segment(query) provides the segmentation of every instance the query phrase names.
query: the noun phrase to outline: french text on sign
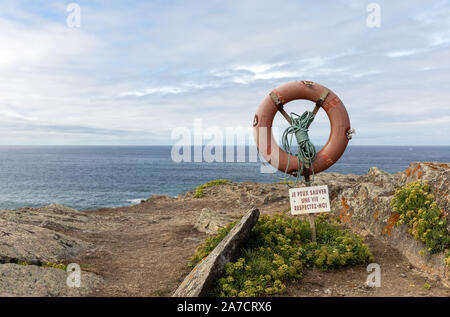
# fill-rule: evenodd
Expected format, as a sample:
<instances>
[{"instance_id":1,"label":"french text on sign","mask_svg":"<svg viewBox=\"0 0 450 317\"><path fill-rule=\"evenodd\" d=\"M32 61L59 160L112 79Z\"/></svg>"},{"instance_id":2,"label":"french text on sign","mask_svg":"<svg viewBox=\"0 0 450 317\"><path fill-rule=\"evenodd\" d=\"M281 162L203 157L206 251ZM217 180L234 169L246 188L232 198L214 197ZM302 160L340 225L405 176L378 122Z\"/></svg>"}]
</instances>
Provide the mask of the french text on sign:
<instances>
[{"instance_id":1,"label":"french text on sign","mask_svg":"<svg viewBox=\"0 0 450 317\"><path fill-rule=\"evenodd\" d=\"M291 210L291 215L307 214L312 213L329 212L330 210L329 194L327 185L320 185L322 186L303 187L297 188L293 188L289 189L289 193Z\"/></svg>"}]
</instances>

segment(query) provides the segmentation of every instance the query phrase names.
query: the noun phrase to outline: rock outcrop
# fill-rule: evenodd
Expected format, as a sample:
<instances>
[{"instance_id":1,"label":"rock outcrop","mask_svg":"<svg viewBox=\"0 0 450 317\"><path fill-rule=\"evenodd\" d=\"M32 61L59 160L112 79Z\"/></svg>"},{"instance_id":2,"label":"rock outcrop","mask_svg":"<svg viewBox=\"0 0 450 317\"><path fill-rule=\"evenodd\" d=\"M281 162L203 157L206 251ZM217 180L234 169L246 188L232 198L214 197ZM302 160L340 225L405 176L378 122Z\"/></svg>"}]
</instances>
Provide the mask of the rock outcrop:
<instances>
[{"instance_id":1,"label":"rock outcrop","mask_svg":"<svg viewBox=\"0 0 450 317\"><path fill-rule=\"evenodd\" d=\"M339 217L344 223L360 233L368 232L381 237L391 245L397 249L415 266L423 272L442 279L444 284L450 285L447 269L444 260L446 255L442 252L437 254L429 254L422 242L416 240L409 234L407 225L397 226L398 214L394 213L390 205L396 188L407 184L418 179L428 182L431 190L439 207L448 213L450 184L450 169L449 164L435 163L412 163L405 172L390 174L372 167L367 174L357 177L353 180L348 179L345 184L334 184L330 190L332 197L331 204L333 213ZM331 181L325 178L321 183L328 183Z\"/></svg>"},{"instance_id":2,"label":"rock outcrop","mask_svg":"<svg viewBox=\"0 0 450 317\"><path fill-rule=\"evenodd\" d=\"M26 262L30 264L38 264L48 262L59 262L65 259L75 256L81 252L93 248L92 244L77 238L66 235L64 232L71 231L87 231L93 223L89 221L87 216L83 213L65 206L57 204L52 204L41 208L25 208L14 210L0 210L0 263L19 262Z\"/></svg>"},{"instance_id":3,"label":"rock outcrop","mask_svg":"<svg viewBox=\"0 0 450 317\"><path fill-rule=\"evenodd\" d=\"M184 280L175 292L173 296L178 297L195 297L205 295L214 281L224 268L227 263L232 260L241 244L246 240L259 217L260 213L257 208L251 208L233 228L229 233L206 258L196 265L189 275Z\"/></svg>"},{"instance_id":4,"label":"rock outcrop","mask_svg":"<svg viewBox=\"0 0 450 317\"><path fill-rule=\"evenodd\" d=\"M93 247L92 245L81 240L67 236L61 233L37 226L7 221L0 219L0 263L19 262L23 261L32 264L38 264L48 262L59 262L67 258L75 256L82 251Z\"/></svg>"},{"instance_id":5,"label":"rock outcrop","mask_svg":"<svg viewBox=\"0 0 450 317\"><path fill-rule=\"evenodd\" d=\"M220 213L208 208L203 208L199 217L195 225L195 227L198 231L203 232L210 234L216 234L219 229L224 227L230 222L231 222L229 218L225 217Z\"/></svg>"},{"instance_id":6,"label":"rock outcrop","mask_svg":"<svg viewBox=\"0 0 450 317\"><path fill-rule=\"evenodd\" d=\"M91 273L82 272L82 282L80 288L71 288L67 286L66 281L68 273L61 269L49 267L43 267L42 264L50 263L55 264L61 263L83 252L94 248L93 244L63 233L67 231L70 232L87 230L93 223L89 224L87 216L80 212L62 205L53 204L40 208L25 208L14 210L0 210L0 296L80 296L88 294L92 288L101 281L101 277Z\"/></svg>"},{"instance_id":7,"label":"rock outcrop","mask_svg":"<svg viewBox=\"0 0 450 317\"><path fill-rule=\"evenodd\" d=\"M68 287L66 282L68 276L65 271L57 268L43 267L32 265L25 266L9 263L0 265L0 297L25 296L39 297L48 296L84 296L89 294L93 288L102 282L102 278L92 273L82 272L80 280L81 280L80 287Z\"/></svg>"},{"instance_id":8,"label":"rock outcrop","mask_svg":"<svg viewBox=\"0 0 450 317\"><path fill-rule=\"evenodd\" d=\"M397 188L419 179L428 183L437 203L438 207L447 213L448 228L450 232L450 163L422 162L414 162L404 171L392 174L383 171L375 167L371 168L367 174L361 175L330 173L322 173L315 175L314 185L328 185L330 194L331 213L340 219L342 223L362 235L369 234L379 237L402 253L416 268L432 277L441 279L444 284L450 286L448 270L444 262L445 256L444 252L429 255L424 244L416 240L409 234L407 225L397 226L398 216L391 208L390 203ZM286 204L289 200L287 195L288 191L285 185L270 184L240 183L205 189L204 196L210 195L219 199L223 196L232 201L236 201L236 207L243 209L253 206L257 206L263 211L268 204Z\"/></svg>"}]
</instances>

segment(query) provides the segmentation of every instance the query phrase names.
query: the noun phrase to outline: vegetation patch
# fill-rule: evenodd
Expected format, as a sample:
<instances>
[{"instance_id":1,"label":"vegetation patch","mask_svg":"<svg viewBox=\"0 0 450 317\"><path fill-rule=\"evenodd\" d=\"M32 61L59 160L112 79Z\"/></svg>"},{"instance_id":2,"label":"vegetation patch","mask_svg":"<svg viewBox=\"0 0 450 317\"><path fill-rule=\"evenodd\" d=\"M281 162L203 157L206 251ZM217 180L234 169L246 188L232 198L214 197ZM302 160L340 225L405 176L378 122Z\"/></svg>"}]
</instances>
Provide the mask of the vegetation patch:
<instances>
[{"instance_id":1,"label":"vegetation patch","mask_svg":"<svg viewBox=\"0 0 450 317\"><path fill-rule=\"evenodd\" d=\"M450 237L447 230L447 220L444 212L437 207L434 197L429 191L429 184L418 181L412 182L401 188L398 188L391 202L394 211L400 215L397 225L406 224L409 226L409 232L413 235L415 239L421 241L426 245L427 249L430 253L435 253L440 252L449 247L450 243Z\"/></svg>"},{"instance_id":2,"label":"vegetation patch","mask_svg":"<svg viewBox=\"0 0 450 317\"><path fill-rule=\"evenodd\" d=\"M195 189L194 196L195 198L199 198L203 197L204 193L204 189L218 185L223 184L227 184L232 182L231 180L225 179L218 179L216 180L210 181L204 184L199 186Z\"/></svg>"},{"instance_id":3,"label":"vegetation patch","mask_svg":"<svg viewBox=\"0 0 450 317\"><path fill-rule=\"evenodd\" d=\"M199 262L208 256L212 251L228 234L237 222L233 222L223 228L220 228L215 236L209 237L211 238L206 239L205 243L198 248L195 253L194 256L189 259L188 266L192 268Z\"/></svg>"},{"instance_id":4,"label":"vegetation patch","mask_svg":"<svg viewBox=\"0 0 450 317\"><path fill-rule=\"evenodd\" d=\"M360 237L346 230L341 230L337 224L330 223L326 215L318 217L316 221L317 242L311 242L311 230L308 221L290 217L284 214L278 214L271 216L262 216L253 229L248 240L240 251L239 258L235 261L227 264L223 274L218 280L210 295L215 296L263 296L281 294L285 291L285 282L299 280L302 276L303 267L316 267L323 270L367 263L373 261L373 257ZM209 254L234 226L234 222L220 231L216 236L208 239L204 245L200 246L190 261L190 266L194 265Z\"/></svg>"},{"instance_id":5,"label":"vegetation patch","mask_svg":"<svg viewBox=\"0 0 450 317\"><path fill-rule=\"evenodd\" d=\"M274 184L295 184L296 182L297 181L289 180L281 180L283 181L279 181Z\"/></svg>"},{"instance_id":6,"label":"vegetation patch","mask_svg":"<svg viewBox=\"0 0 450 317\"><path fill-rule=\"evenodd\" d=\"M47 262L42 264L42 267L47 267L59 269L66 271L67 269L67 265L62 263L55 263L51 262Z\"/></svg>"},{"instance_id":7,"label":"vegetation patch","mask_svg":"<svg viewBox=\"0 0 450 317\"><path fill-rule=\"evenodd\" d=\"M46 262L39 265L42 267L48 267L60 269L66 271L68 265L61 263ZM26 266L31 265L28 262L24 261L19 261L15 264L23 266Z\"/></svg>"}]
</instances>

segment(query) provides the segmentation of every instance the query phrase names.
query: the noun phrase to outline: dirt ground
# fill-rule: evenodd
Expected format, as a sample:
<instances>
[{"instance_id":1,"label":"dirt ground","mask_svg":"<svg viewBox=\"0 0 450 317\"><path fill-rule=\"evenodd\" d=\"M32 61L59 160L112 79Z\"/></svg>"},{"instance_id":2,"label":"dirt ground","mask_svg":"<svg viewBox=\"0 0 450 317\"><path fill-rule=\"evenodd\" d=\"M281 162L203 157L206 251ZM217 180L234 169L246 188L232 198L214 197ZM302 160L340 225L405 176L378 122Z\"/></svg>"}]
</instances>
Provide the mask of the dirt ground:
<instances>
[{"instance_id":1,"label":"dirt ground","mask_svg":"<svg viewBox=\"0 0 450 317\"><path fill-rule=\"evenodd\" d=\"M226 185L219 190L214 188L206 190L204 198L194 199L192 191L176 198L157 196L134 206L93 211L88 212L98 215L102 215L121 224L118 230L98 233L88 233L72 232L71 235L80 237L97 245L97 251L82 254L76 258L69 260L80 264L83 270L90 271L101 275L105 282L90 295L93 296L170 296L189 272L186 263L195 250L209 235L195 230L194 224L202 209L206 207L217 210L231 219L235 219L247 211L251 205L256 205L262 214L268 214L286 211L289 207L286 187L282 185L261 185L257 187L247 183ZM438 281L425 276L418 271L397 251L378 238L371 236L363 237L381 268L381 288L366 288L365 282L369 274L364 266L348 268L324 272L316 269L305 270L303 279L297 283L288 283L286 296L450 296L450 289L446 288ZM270 190L271 198L264 200L255 198ZM432 287L424 288L426 282Z\"/></svg>"}]
</instances>

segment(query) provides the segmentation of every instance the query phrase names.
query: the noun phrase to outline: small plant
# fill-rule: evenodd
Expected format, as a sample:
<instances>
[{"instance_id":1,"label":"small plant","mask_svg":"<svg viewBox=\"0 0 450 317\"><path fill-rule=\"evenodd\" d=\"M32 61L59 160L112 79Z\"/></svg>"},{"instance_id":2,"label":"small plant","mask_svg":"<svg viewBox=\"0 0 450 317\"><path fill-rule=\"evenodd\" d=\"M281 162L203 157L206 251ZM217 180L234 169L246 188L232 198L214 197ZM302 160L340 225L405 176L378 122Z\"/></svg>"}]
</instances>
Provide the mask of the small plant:
<instances>
[{"instance_id":1,"label":"small plant","mask_svg":"<svg viewBox=\"0 0 450 317\"><path fill-rule=\"evenodd\" d=\"M431 285L427 282L425 282L425 285L424 283L423 288L428 290L431 289Z\"/></svg>"},{"instance_id":2,"label":"small plant","mask_svg":"<svg viewBox=\"0 0 450 317\"><path fill-rule=\"evenodd\" d=\"M330 268L351 265L363 264L373 260L372 255L359 237L348 231L342 230L336 225L328 222L326 217L320 217L316 220L317 236L317 242L311 242L311 230L308 221L290 217L284 214L270 216L264 215L259 220L253 229L245 245L241 248L239 258L234 262L227 263L222 277L218 279L216 286L210 295L217 296L264 296L284 293L286 287L284 282L298 280L302 277L302 268L314 266L324 270ZM234 225L234 223L220 230L217 236L207 240L205 244L200 246L191 260L189 265L194 265L210 253L228 233Z\"/></svg>"},{"instance_id":3,"label":"small plant","mask_svg":"<svg viewBox=\"0 0 450 317\"><path fill-rule=\"evenodd\" d=\"M192 268L199 262L209 255L209 254L226 236L229 233L236 223L237 222L233 222L223 228L220 228L215 236L206 239L205 243L198 248L193 256L189 259L188 266Z\"/></svg>"},{"instance_id":4,"label":"small plant","mask_svg":"<svg viewBox=\"0 0 450 317\"><path fill-rule=\"evenodd\" d=\"M194 196L195 198L199 198L203 197L204 191L204 189L218 185L222 184L226 184L231 183L231 180L225 179L218 179L216 180L210 181L204 184L199 186L195 189Z\"/></svg>"},{"instance_id":5,"label":"small plant","mask_svg":"<svg viewBox=\"0 0 450 317\"><path fill-rule=\"evenodd\" d=\"M289 180L281 180L283 181L279 181L274 184L295 184L296 182L297 181Z\"/></svg>"},{"instance_id":6,"label":"small plant","mask_svg":"<svg viewBox=\"0 0 450 317\"><path fill-rule=\"evenodd\" d=\"M415 239L421 241L426 245L427 249L431 253L441 252L450 245L450 237L447 231L447 221L445 215L437 206L435 201L433 201L434 197L429 191L429 185L426 183L422 184L420 180L410 183L404 187L397 189L395 195L391 201L391 205L394 211L400 214L398 225L405 223L410 227L409 232L413 235Z\"/></svg>"},{"instance_id":7,"label":"small plant","mask_svg":"<svg viewBox=\"0 0 450 317\"><path fill-rule=\"evenodd\" d=\"M55 263L51 262L47 262L42 264L42 267L47 267L59 269L66 271L67 267L68 266L62 263Z\"/></svg>"}]
</instances>

